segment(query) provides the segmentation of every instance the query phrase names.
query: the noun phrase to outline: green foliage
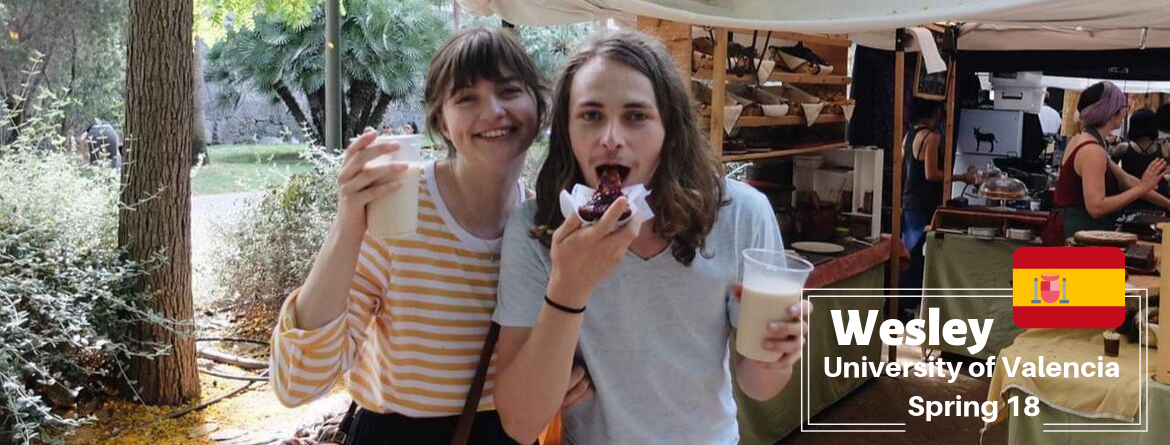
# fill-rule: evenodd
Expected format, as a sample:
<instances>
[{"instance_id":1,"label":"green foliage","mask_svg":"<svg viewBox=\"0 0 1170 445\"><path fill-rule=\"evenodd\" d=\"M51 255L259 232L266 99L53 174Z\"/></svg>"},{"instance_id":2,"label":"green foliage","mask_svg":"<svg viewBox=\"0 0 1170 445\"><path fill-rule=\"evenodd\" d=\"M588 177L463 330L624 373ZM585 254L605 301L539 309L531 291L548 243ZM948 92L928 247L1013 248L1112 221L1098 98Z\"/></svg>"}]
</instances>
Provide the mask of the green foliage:
<instances>
[{"instance_id":1,"label":"green foliage","mask_svg":"<svg viewBox=\"0 0 1170 445\"><path fill-rule=\"evenodd\" d=\"M302 147L287 145L272 146L254 145L238 145L234 146L213 146L209 148L210 164L198 167L192 170L192 196L260 190L265 190L279 186L291 175L304 172L313 168L312 164L301 157Z\"/></svg>"},{"instance_id":2,"label":"green foliage","mask_svg":"<svg viewBox=\"0 0 1170 445\"><path fill-rule=\"evenodd\" d=\"M520 27L521 39L533 60L550 81L555 78L565 58L573 52L582 40L593 32L593 26L589 23L543 27Z\"/></svg>"},{"instance_id":3,"label":"green foliage","mask_svg":"<svg viewBox=\"0 0 1170 445\"><path fill-rule=\"evenodd\" d=\"M306 147L301 157L312 162L313 170L292 176L277 188L265 192L264 197L246 211L238 222L226 228L225 240L217 251L212 272L219 286L227 291L227 301L244 305L258 304L274 311L288 294L303 283L336 215L337 203L337 177L342 157L328 153L319 147ZM547 141L539 140L528 150L522 181L526 184L535 184L535 176L540 163L547 153ZM423 160L436 160L445 156L445 150L428 149L423 152Z\"/></svg>"},{"instance_id":4,"label":"green foliage","mask_svg":"<svg viewBox=\"0 0 1170 445\"><path fill-rule=\"evenodd\" d=\"M312 8L323 4L323 0L195 0L195 12L194 35L208 42L215 43L224 36L224 32L230 23L239 28L247 29L253 27L255 15L260 15L276 18L293 25L302 25L308 22Z\"/></svg>"},{"instance_id":5,"label":"green foliage","mask_svg":"<svg viewBox=\"0 0 1170 445\"><path fill-rule=\"evenodd\" d=\"M213 273L220 287L226 290L229 301L251 304L256 303L274 308L294 289L304 282L315 256L324 241L337 210L337 177L343 157L327 152L323 147L307 146L301 154L302 158L312 163L312 170L292 176L278 187L267 191L261 200L246 210L238 222L226 228L225 242L216 253ZM445 150L425 149L422 156L425 161L434 160L445 156Z\"/></svg>"},{"instance_id":6,"label":"green foliage","mask_svg":"<svg viewBox=\"0 0 1170 445\"><path fill-rule=\"evenodd\" d=\"M546 77L551 81L557 76L565 58L572 54L583 40L593 33L594 27L592 23L579 23L575 24L548 26L518 26L522 43L530 56ZM465 26L499 26L500 18L493 15L472 17Z\"/></svg>"},{"instance_id":7,"label":"green foliage","mask_svg":"<svg viewBox=\"0 0 1170 445\"><path fill-rule=\"evenodd\" d=\"M66 112L58 121L50 123L59 126L59 130L76 132L95 118L121 123L124 93L127 3L123 0L4 0L0 14L0 86L0 118L7 117L7 125L12 126L30 118L34 109L23 102L25 98L35 98L43 89L66 93L74 100L65 107ZM23 70L33 59L38 65L34 76Z\"/></svg>"},{"instance_id":8,"label":"green foliage","mask_svg":"<svg viewBox=\"0 0 1170 445\"><path fill-rule=\"evenodd\" d=\"M122 370L128 358L135 355L154 356L164 351L161 345L141 343L132 336L141 321L174 326L147 310L148 296L130 293L124 285L163 259L157 258L147 265L123 261L117 242L118 178L113 169L84 167L52 124L63 112L65 102L47 94L36 97L41 109L22 128L18 139L0 147L0 414L0 443L26 443L33 438L57 443L84 419L69 418L61 413L78 402L109 392L127 381ZM62 433L60 437L47 437L47 428Z\"/></svg>"},{"instance_id":9,"label":"green foliage","mask_svg":"<svg viewBox=\"0 0 1170 445\"><path fill-rule=\"evenodd\" d=\"M227 291L230 300L243 299L253 302L275 306L305 279L317 251L323 243L337 208L337 175L341 159L318 148L307 148L304 158L313 160L315 170L293 176L280 187L266 192L261 201L248 209L237 224L227 229L226 242L217 253L214 272L221 287Z\"/></svg>"},{"instance_id":10,"label":"green foliage","mask_svg":"<svg viewBox=\"0 0 1170 445\"><path fill-rule=\"evenodd\" d=\"M446 16L429 0L345 0L347 12L341 24L341 59L345 100L343 106L343 134L355 134L349 130L378 125L389 103L393 101L417 100L429 59L450 34ZM254 91L286 106L297 120L319 140L324 127L325 31L324 7L316 6L310 12L309 20L304 23L289 22L284 15L256 15L253 28L230 28L222 40L209 50L206 79L222 86L215 103L220 109L234 107L243 92Z\"/></svg>"}]
</instances>

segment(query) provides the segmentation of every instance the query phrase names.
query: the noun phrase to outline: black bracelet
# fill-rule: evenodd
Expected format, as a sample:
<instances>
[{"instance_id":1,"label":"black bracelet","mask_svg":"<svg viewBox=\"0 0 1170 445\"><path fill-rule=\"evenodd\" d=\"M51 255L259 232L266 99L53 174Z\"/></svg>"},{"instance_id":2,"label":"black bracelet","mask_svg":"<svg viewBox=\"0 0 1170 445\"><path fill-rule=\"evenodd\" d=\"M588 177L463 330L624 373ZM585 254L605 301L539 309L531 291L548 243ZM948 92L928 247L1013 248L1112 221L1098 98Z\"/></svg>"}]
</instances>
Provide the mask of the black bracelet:
<instances>
[{"instance_id":1,"label":"black bracelet","mask_svg":"<svg viewBox=\"0 0 1170 445\"><path fill-rule=\"evenodd\" d=\"M552 300L551 300L546 294L544 298L547 304L563 312L574 314L580 314L587 310L585 306L578 308L572 308L558 303Z\"/></svg>"}]
</instances>

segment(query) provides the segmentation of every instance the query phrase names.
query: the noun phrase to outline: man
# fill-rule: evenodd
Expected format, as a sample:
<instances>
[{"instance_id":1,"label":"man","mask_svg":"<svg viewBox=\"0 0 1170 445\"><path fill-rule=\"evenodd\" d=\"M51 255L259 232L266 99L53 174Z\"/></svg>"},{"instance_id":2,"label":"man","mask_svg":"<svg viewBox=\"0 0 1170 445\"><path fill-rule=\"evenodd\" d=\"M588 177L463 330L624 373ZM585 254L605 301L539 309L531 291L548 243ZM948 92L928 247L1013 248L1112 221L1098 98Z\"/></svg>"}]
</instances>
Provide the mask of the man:
<instances>
[{"instance_id":1,"label":"man","mask_svg":"<svg viewBox=\"0 0 1170 445\"><path fill-rule=\"evenodd\" d=\"M1040 111L1039 116L1042 130L1045 135L1059 134L1062 121L1062 118L1059 112L1049 105L1051 102L1049 93L1045 91L1045 102Z\"/></svg>"},{"instance_id":2,"label":"man","mask_svg":"<svg viewBox=\"0 0 1170 445\"><path fill-rule=\"evenodd\" d=\"M88 127L78 138L78 145L84 161L90 165L96 165L103 160L108 160L110 167L118 170L122 169L121 142L120 136L113 125L108 122L97 119L94 124Z\"/></svg>"},{"instance_id":3,"label":"man","mask_svg":"<svg viewBox=\"0 0 1170 445\"><path fill-rule=\"evenodd\" d=\"M498 373L493 397L507 433L520 443L532 443L562 407L567 443L578 445L627 444L672 444L735 445L739 440L729 358L735 361L736 382L748 397L758 400L772 399L787 385L804 340L802 314L812 310L808 302L794 303L766 327L743 335L760 339L760 347L778 358L756 361L729 349L728 341L738 322L738 305L729 289L742 270L741 252L749 248L783 250L777 221L767 199L749 186L722 178L717 163L688 107L688 88L665 48L651 37L628 32L599 37L567 61L554 98L549 152L536 183L536 197L514 212L503 237L499 299L492 319L501 325L496 364ZM646 184L652 191L644 207L622 195L594 222L594 212L573 212L565 219L557 196L568 186L583 183L596 190L622 190L621 184ZM586 369L593 386L567 392L582 373L577 368Z\"/></svg>"}]
</instances>

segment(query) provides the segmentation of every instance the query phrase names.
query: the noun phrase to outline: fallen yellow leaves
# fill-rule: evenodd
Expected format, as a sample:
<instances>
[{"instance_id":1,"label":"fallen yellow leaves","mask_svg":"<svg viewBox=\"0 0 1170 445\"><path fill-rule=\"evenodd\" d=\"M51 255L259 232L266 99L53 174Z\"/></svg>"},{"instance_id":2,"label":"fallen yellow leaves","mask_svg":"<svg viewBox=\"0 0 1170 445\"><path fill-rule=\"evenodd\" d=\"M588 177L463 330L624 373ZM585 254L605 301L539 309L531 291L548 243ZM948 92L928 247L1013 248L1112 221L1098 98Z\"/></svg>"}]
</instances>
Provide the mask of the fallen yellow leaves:
<instances>
[{"instance_id":1,"label":"fallen yellow leaves","mask_svg":"<svg viewBox=\"0 0 1170 445\"><path fill-rule=\"evenodd\" d=\"M212 445L211 435L237 429L250 432L261 431L274 432L290 438L301 425L320 418L324 413L344 410L349 401L342 388L337 389L333 395L324 400L293 409L286 408L280 404L267 384L255 384L249 390L208 407L175 419L160 418L185 407L152 407L125 400L112 400L104 402L95 414L97 420L78 431L67 443L81 445ZM207 400L239 388L244 382L200 375L203 399ZM223 372L240 373L239 369L232 371L223 368Z\"/></svg>"}]
</instances>

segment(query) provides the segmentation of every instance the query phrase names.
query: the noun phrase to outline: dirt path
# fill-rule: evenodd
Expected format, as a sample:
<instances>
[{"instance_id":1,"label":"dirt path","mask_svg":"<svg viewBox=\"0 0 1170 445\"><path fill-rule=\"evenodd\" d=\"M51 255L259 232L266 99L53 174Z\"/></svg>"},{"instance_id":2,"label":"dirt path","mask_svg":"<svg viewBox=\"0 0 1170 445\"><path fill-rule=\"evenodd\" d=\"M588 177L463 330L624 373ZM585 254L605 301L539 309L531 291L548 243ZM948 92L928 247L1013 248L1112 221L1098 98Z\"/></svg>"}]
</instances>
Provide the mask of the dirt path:
<instances>
[{"instance_id":1,"label":"dirt path","mask_svg":"<svg viewBox=\"0 0 1170 445\"><path fill-rule=\"evenodd\" d=\"M216 287L211 268L215 250L220 243L223 231L232 224L240 220L245 210L263 196L263 192L245 192L237 193L192 197L191 219L193 286L196 309L203 308L221 297Z\"/></svg>"}]
</instances>

